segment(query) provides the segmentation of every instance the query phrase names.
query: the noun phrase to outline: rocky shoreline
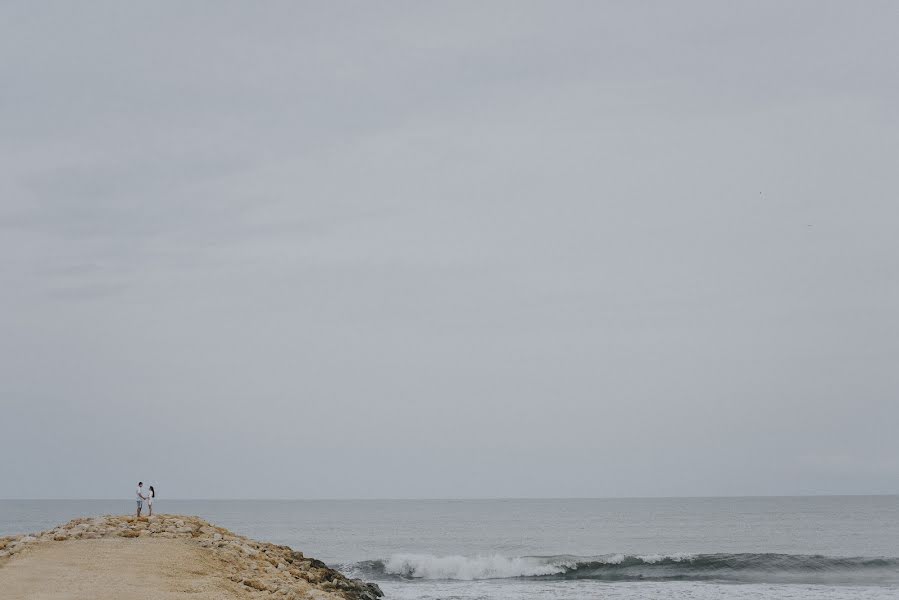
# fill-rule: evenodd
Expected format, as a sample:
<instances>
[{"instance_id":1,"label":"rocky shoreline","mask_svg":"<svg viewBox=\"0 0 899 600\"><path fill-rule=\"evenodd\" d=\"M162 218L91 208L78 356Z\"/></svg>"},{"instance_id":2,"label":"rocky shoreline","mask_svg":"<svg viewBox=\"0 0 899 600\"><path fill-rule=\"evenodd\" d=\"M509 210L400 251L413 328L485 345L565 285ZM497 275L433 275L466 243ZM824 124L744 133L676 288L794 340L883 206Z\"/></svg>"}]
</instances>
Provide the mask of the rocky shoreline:
<instances>
[{"instance_id":1,"label":"rocky shoreline","mask_svg":"<svg viewBox=\"0 0 899 600\"><path fill-rule=\"evenodd\" d=\"M41 545L83 539L121 538L139 540L146 538L178 539L208 550L221 562L224 577L240 585L252 596L283 598L287 600L298 600L302 598L342 598L346 600L378 600L383 594L376 584L349 578L318 560L307 557L289 547L256 541L211 524L195 516L161 514L150 517L108 516L75 519L64 525L34 534L0 537L0 570L15 557Z\"/></svg>"}]
</instances>

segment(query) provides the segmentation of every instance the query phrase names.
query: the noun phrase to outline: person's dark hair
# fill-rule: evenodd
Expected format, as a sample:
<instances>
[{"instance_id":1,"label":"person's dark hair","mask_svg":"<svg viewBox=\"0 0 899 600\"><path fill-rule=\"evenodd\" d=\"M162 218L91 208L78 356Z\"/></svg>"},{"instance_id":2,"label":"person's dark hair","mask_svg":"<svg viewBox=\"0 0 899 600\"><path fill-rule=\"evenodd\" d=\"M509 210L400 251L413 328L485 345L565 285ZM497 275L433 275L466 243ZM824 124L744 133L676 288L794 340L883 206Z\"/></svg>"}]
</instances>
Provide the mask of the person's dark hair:
<instances>
[{"instance_id":1,"label":"person's dark hair","mask_svg":"<svg viewBox=\"0 0 899 600\"><path fill-rule=\"evenodd\" d=\"M143 484L143 482L139 482L138 484L139 486Z\"/></svg>"},{"instance_id":2,"label":"person's dark hair","mask_svg":"<svg viewBox=\"0 0 899 600\"><path fill-rule=\"evenodd\" d=\"M149 491L151 492L151 496L155 498L155 490L153 486L149 486Z\"/></svg>"}]
</instances>

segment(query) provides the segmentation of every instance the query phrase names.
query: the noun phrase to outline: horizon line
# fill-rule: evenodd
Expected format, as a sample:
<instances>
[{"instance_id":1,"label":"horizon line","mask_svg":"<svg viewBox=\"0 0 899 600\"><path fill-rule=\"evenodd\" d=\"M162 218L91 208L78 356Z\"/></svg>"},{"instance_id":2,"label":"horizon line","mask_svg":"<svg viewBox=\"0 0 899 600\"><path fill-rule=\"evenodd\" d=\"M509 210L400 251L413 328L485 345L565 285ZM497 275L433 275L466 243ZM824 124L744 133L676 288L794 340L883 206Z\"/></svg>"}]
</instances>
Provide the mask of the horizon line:
<instances>
[{"instance_id":1,"label":"horizon line","mask_svg":"<svg viewBox=\"0 0 899 600\"><path fill-rule=\"evenodd\" d=\"M777 498L813 498L836 497L886 497L899 496L899 492L891 493L843 493L821 494L762 494L716 495L652 496L570 496L566 497L538 496L523 496L447 497L334 497L312 498L290 497L220 497L216 498L186 497L164 498L164 500L179 501L201 501L216 502L239 501L297 502L402 501L504 501L527 500L620 500L705 499ZM0 501L107 501L132 500L131 496L119 497L35 497L31 498L19 497L3 497Z\"/></svg>"}]
</instances>

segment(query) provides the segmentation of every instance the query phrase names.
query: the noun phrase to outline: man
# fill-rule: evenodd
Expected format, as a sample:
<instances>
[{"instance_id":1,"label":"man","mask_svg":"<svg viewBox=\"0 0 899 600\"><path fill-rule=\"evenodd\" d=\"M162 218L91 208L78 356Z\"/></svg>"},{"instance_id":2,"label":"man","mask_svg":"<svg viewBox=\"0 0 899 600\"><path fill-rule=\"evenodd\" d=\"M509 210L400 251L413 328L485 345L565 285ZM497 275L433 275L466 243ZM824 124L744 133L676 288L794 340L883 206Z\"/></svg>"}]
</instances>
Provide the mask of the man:
<instances>
[{"instance_id":1,"label":"man","mask_svg":"<svg viewBox=\"0 0 899 600\"><path fill-rule=\"evenodd\" d=\"M136 516L138 519L141 515L143 501L147 498L143 493L142 487L143 483L139 481L136 493L136 501L137 505L136 512Z\"/></svg>"}]
</instances>

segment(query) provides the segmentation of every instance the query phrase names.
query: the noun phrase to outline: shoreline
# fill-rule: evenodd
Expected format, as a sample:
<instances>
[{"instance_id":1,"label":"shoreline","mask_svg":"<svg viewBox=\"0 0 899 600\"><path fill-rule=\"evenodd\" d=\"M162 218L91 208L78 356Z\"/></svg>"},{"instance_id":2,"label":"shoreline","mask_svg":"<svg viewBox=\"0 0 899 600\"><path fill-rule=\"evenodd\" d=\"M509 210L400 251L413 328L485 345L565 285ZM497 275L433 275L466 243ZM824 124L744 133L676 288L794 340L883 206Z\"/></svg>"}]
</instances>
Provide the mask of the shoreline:
<instances>
[{"instance_id":1,"label":"shoreline","mask_svg":"<svg viewBox=\"0 0 899 600\"><path fill-rule=\"evenodd\" d=\"M143 597L149 594L165 599L190 598L197 600L208 598L282 598L289 600L312 598L319 600L377 600L383 594L376 584L349 578L321 562L289 547L250 539L194 516L160 514L149 517L114 515L79 518L57 527L36 533L0 537L0 588L12 593L12 598L29 598L49 594L56 598L92 597L98 600Z\"/></svg>"}]
</instances>

